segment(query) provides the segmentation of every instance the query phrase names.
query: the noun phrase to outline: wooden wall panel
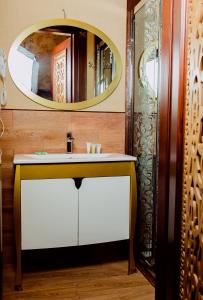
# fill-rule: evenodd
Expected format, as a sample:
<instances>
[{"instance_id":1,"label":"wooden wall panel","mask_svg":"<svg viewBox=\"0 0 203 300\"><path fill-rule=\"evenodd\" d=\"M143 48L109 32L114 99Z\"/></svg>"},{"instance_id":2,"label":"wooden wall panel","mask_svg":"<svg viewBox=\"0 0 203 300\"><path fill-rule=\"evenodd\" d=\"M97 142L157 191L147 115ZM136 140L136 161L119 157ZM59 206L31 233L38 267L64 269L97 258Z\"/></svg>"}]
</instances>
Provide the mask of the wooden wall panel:
<instances>
[{"instance_id":1,"label":"wooden wall panel","mask_svg":"<svg viewBox=\"0 0 203 300\"><path fill-rule=\"evenodd\" d=\"M19 153L31 153L36 151L59 152L66 152L66 136L67 132L71 131L75 139L73 149L74 153L86 152L86 142L102 143L102 152L125 153L125 113L108 113L86 112L67 112L51 111L3 110L2 115L5 125L5 133L1 141L1 147L3 151L3 163L2 167L3 177L3 226L4 252L5 262L9 263L13 262L14 243L13 224L13 188L14 178L13 155Z\"/></svg>"},{"instance_id":2,"label":"wooden wall panel","mask_svg":"<svg viewBox=\"0 0 203 300\"><path fill-rule=\"evenodd\" d=\"M182 205L182 225L181 256L180 295L180 299L185 300L189 299L194 300L203 299L203 204L203 116L203 97L202 93L203 81L203 27L202 23L203 19L203 0L188 0L188 28L187 51L187 72L186 93L185 116L185 126L184 130L185 134L184 151L184 169Z\"/></svg>"}]
</instances>

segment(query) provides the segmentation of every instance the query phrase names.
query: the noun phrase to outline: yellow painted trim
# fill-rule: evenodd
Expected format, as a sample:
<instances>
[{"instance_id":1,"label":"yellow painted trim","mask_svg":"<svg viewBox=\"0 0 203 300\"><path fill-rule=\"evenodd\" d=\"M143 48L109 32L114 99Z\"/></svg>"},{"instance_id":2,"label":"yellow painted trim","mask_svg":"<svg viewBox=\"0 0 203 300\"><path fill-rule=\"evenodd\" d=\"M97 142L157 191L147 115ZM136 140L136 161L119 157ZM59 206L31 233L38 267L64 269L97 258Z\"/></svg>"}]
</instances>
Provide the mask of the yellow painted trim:
<instances>
[{"instance_id":1,"label":"yellow painted trim","mask_svg":"<svg viewBox=\"0 0 203 300\"><path fill-rule=\"evenodd\" d=\"M112 176L131 176L131 166L129 162L116 162L114 163L89 163L57 164L50 164L28 165L21 165L21 179L44 179L65 178L89 177Z\"/></svg>"},{"instance_id":2,"label":"yellow painted trim","mask_svg":"<svg viewBox=\"0 0 203 300\"><path fill-rule=\"evenodd\" d=\"M96 35L102 39L111 49L114 55L116 63L116 73L113 80L107 89L100 95L88 100L76 103L57 103L53 101L46 100L43 98L31 92L26 90L24 86L23 86L14 79L11 73L11 76L16 86L28 97L35 102L43 106L48 107L53 109L64 110L79 110L87 108L92 106L98 104L103 101L113 93L119 83L121 77L122 71L122 63L120 53L115 45L108 36L95 27L86 23L77 20L69 19L52 19L50 20L45 20L31 26L23 31L16 39L12 45L9 52L8 59L8 64L9 68L13 61L14 54L17 48L24 39L32 33L40 29L51 26L62 25L72 26L79 27L88 31Z\"/></svg>"},{"instance_id":3,"label":"yellow painted trim","mask_svg":"<svg viewBox=\"0 0 203 300\"><path fill-rule=\"evenodd\" d=\"M130 165L130 210L129 214L130 218L129 223L129 237L130 235L129 244L129 256L128 273L131 274L135 272L136 271L135 258L135 236L136 232L135 231L136 227L137 209L137 183L135 166L135 162L131 162Z\"/></svg>"},{"instance_id":4,"label":"yellow painted trim","mask_svg":"<svg viewBox=\"0 0 203 300\"><path fill-rule=\"evenodd\" d=\"M15 284L15 289L17 290L21 290L22 288L22 275L21 256L21 180L21 169L20 165L17 165L15 171L14 191L14 226L15 236L16 256L16 265Z\"/></svg>"},{"instance_id":5,"label":"yellow painted trim","mask_svg":"<svg viewBox=\"0 0 203 300\"><path fill-rule=\"evenodd\" d=\"M136 192L137 188L136 176L135 167L135 163L131 162L130 167L130 176L131 174L130 181L130 197L131 201L130 206L130 211L132 211L133 206L132 208L134 201L132 200L136 200L135 203L137 203L137 196ZM134 207L136 213L137 208L138 207ZM130 232L131 234L132 230L130 227ZM130 223L131 225L131 221L130 219Z\"/></svg>"}]
</instances>

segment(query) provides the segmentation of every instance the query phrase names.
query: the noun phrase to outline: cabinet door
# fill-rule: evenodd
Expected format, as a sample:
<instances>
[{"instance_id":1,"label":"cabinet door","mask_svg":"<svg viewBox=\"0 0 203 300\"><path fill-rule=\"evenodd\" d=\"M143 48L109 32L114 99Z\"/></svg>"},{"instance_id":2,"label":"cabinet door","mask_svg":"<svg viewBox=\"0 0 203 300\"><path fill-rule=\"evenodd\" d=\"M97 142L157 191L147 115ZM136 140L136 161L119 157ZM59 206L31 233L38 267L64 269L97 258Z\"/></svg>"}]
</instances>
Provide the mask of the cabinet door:
<instances>
[{"instance_id":1,"label":"cabinet door","mask_svg":"<svg viewBox=\"0 0 203 300\"><path fill-rule=\"evenodd\" d=\"M21 216L22 238L22 249L34 249L58 247L78 245L78 191L75 187L74 179L44 179L42 180L21 180Z\"/></svg>"},{"instance_id":2,"label":"cabinet door","mask_svg":"<svg viewBox=\"0 0 203 300\"><path fill-rule=\"evenodd\" d=\"M129 213L130 191L130 176L123 176L121 177L109 177L87 178L82 181L82 185L79 191L79 245L108 242L113 241L127 239L129 238Z\"/></svg>"}]
</instances>

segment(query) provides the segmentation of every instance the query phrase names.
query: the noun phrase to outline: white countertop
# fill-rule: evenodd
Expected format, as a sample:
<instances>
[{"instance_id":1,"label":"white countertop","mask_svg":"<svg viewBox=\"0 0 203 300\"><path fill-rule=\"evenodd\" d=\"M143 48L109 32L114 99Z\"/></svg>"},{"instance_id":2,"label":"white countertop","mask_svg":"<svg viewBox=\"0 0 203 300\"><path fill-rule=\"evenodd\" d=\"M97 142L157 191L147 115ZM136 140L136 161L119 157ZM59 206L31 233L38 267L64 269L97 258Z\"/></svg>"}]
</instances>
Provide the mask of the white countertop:
<instances>
[{"instance_id":1,"label":"white countertop","mask_svg":"<svg viewBox=\"0 0 203 300\"><path fill-rule=\"evenodd\" d=\"M118 161L116 162L129 161L137 161L136 157L122 154L112 153L91 154L81 153L68 154L64 153L53 154L49 153L51 154L18 154L14 155L14 158L13 162L15 165L18 164L38 164L71 163L76 163L97 162L111 162Z\"/></svg>"}]
</instances>

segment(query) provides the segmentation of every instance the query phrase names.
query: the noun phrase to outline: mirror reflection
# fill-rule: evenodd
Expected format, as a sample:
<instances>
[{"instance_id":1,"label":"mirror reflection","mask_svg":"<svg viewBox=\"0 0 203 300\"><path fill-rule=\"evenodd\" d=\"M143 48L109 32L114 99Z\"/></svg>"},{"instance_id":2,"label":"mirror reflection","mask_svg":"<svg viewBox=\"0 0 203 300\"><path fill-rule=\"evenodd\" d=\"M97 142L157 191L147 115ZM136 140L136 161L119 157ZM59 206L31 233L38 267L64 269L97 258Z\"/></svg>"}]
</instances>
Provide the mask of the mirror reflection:
<instances>
[{"instance_id":1,"label":"mirror reflection","mask_svg":"<svg viewBox=\"0 0 203 300\"><path fill-rule=\"evenodd\" d=\"M148 81L149 87L153 90L155 97L157 97L158 77L158 52L156 48L154 48L151 53L151 54L146 62L146 77Z\"/></svg>"},{"instance_id":2,"label":"mirror reflection","mask_svg":"<svg viewBox=\"0 0 203 300\"><path fill-rule=\"evenodd\" d=\"M114 54L108 45L98 36L84 29L78 27L63 25L46 27L38 30L30 34L19 44L14 53L15 63L10 64L10 71L16 83L20 85L25 90L48 100L60 103L73 103L88 100L100 95L107 89L115 77L116 67Z\"/></svg>"},{"instance_id":3,"label":"mirror reflection","mask_svg":"<svg viewBox=\"0 0 203 300\"><path fill-rule=\"evenodd\" d=\"M146 90L150 97L154 97L157 98L158 94L158 67L159 61L158 48L158 44L157 42L153 42L149 47L145 49L140 59L139 74L142 85Z\"/></svg>"}]
</instances>

